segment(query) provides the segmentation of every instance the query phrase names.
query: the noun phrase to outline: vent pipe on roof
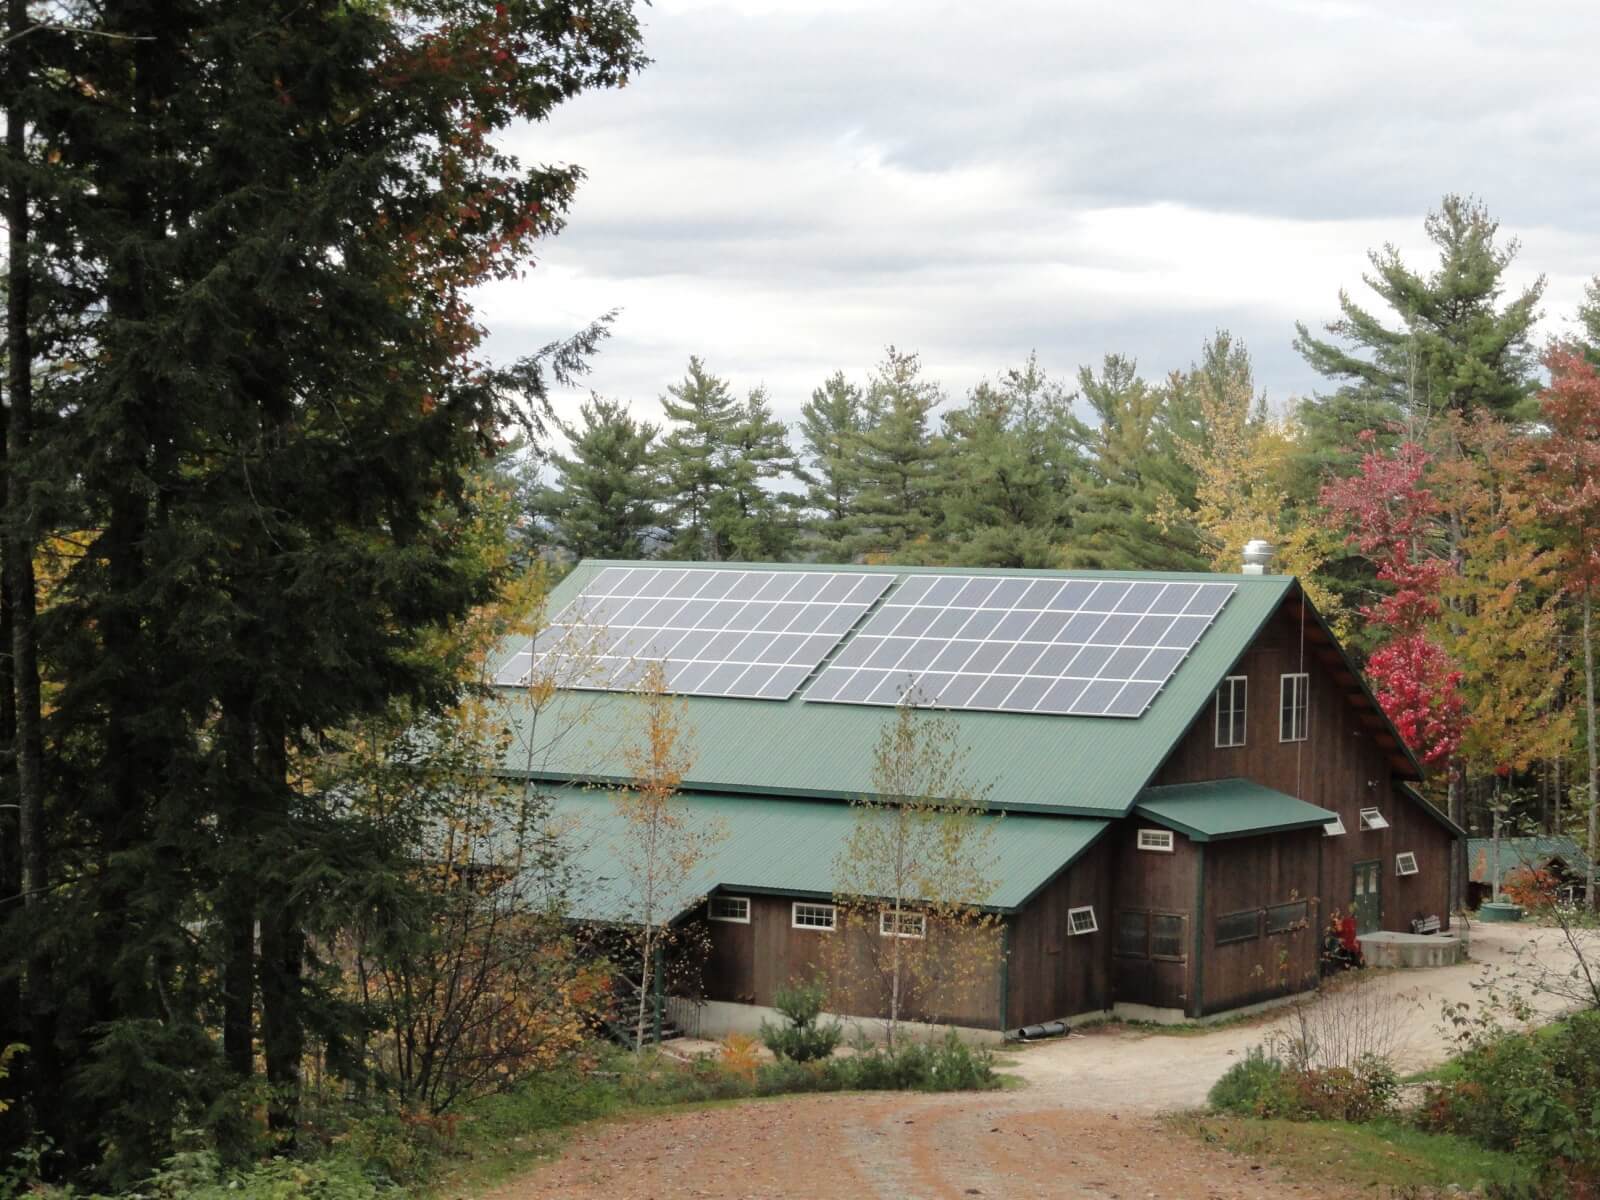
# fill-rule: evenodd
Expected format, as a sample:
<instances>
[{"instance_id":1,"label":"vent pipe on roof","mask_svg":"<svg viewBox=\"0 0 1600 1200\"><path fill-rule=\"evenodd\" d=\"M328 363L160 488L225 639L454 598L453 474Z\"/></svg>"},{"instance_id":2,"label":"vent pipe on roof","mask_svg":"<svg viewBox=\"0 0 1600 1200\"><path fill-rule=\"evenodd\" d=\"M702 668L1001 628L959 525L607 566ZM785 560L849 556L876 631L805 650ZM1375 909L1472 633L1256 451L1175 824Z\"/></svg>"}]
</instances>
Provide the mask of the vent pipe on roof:
<instances>
[{"instance_id":1,"label":"vent pipe on roof","mask_svg":"<svg viewBox=\"0 0 1600 1200\"><path fill-rule=\"evenodd\" d=\"M1253 539L1245 545L1243 552L1242 573L1246 575L1265 575L1271 566L1274 555L1274 547L1270 542L1260 539Z\"/></svg>"}]
</instances>

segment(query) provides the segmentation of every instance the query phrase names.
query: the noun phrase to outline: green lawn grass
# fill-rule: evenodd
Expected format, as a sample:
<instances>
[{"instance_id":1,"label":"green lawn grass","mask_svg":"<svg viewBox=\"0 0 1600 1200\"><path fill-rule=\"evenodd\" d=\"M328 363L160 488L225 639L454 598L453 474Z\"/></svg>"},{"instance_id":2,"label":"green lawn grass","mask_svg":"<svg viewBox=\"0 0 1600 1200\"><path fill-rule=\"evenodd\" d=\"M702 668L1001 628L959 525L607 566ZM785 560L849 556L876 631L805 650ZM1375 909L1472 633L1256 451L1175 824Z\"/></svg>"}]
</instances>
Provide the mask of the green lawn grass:
<instances>
[{"instance_id":1,"label":"green lawn grass","mask_svg":"<svg viewBox=\"0 0 1600 1200\"><path fill-rule=\"evenodd\" d=\"M1426 1133L1390 1123L1297 1122L1184 1112L1168 1119L1171 1126L1185 1135L1276 1166L1291 1177L1308 1183L1335 1179L1357 1188L1392 1189L1402 1195L1406 1189L1497 1189L1503 1195L1537 1195L1537 1171L1531 1163L1512 1155L1485 1149L1459 1137Z\"/></svg>"}]
</instances>

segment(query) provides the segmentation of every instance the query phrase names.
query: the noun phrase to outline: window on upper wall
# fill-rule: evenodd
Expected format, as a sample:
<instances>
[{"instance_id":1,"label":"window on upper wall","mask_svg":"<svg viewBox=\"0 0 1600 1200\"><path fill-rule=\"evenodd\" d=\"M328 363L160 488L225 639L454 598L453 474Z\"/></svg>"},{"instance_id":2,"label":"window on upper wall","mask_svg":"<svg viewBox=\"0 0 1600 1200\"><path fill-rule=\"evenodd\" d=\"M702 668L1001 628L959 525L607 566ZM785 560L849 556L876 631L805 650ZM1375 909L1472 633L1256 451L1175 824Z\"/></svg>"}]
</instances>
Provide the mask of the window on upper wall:
<instances>
[{"instance_id":1,"label":"window on upper wall","mask_svg":"<svg viewBox=\"0 0 1600 1200\"><path fill-rule=\"evenodd\" d=\"M924 938L926 931L925 913L901 910L883 909L880 913L880 935L885 937Z\"/></svg>"},{"instance_id":2,"label":"window on upper wall","mask_svg":"<svg viewBox=\"0 0 1600 1200\"><path fill-rule=\"evenodd\" d=\"M1309 721L1309 675L1305 673L1283 674L1280 679L1280 742L1295 742L1307 740Z\"/></svg>"},{"instance_id":3,"label":"window on upper wall","mask_svg":"<svg viewBox=\"0 0 1600 1200\"><path fill-rule=\"evenodd\" d=\"M711 920L736 923L750 923L750 902L748 897L722 895L715 895L708 900L708 915Z\"/></svg>"},{"instance_id":4,"label":"window on upper wall","mask_svg":"<svg viewBox=\"0 0 1600 1200\"><path fill-rule=\"evenodd\" d=\"M1404 876L1418 875L1419 871L1417 860L1414 852L1403 852L1396 855L1396 867L1397 875Z\"/></svg>"},{"instance_id":5,"label":"window on upper wall","mask_svg":"<svg viewBox=\"0 0 1600 1200\"><path fill-rule=\"evenodd\" d=\"M1360 829L1365 830L1380 830L1388 828L1389 824L1377 807L1367 807L1360 810Z\"/></svg>"},{"instance_id":6,"label":"window on upper wall","mask_svg":"<svg viewBox=\"0 0 1600 1200\"><path fill-rule=\"evenodd\" d=\"M836 910L834 905L826 904L795 902L792 906L792 927L799 929L811 929L825 931L832 931L836 925Z\"/></svg>"},{"instance_id":7,"label":"window on upper wall","mask_svg":"<svg viewBox=\"0 0 1600 1200\"><path fill-rule=\"evenodd\" d=\"M1068 909L1068 930L1070 935L1092 934L1098 931L1098 927L1094 910L1092 905Z\"/></svg>"},{"instance_id":8,"label":"window on upper wall","mask_svg":"<svg viewBox=\"0 0 1600 1200\"><path fill-rule=\"evenodd\" d=\"M1246 738L1247 677L1243 676L1228 676L1216 692L1215 745L1220 748L1244 746Z\"/></svg>"},{"instance_id":9,"label":"window on upper wall","mask_svg":"<svg viewBox=\"0 0 1600 1200\"><path fill-rule=\"evenodd\" d=\"M1138 830L1137 841L1137 846L1139 850L1173 853L1174 849L1174 836L1173 831L1148 828L1142 828Z\"/></svg>"},{"instance_id":10,"label":"window on upper wall","mask_svg":"<svg viewBox=\"0 0 1600 1200\"><path fill-rule=\"evenodd\" d=\"M1323 830L1325 836L1338 836L1346 834L1347 831L1341 817L1336 816L1324 825Z\"/></svg>"}]
</instances>

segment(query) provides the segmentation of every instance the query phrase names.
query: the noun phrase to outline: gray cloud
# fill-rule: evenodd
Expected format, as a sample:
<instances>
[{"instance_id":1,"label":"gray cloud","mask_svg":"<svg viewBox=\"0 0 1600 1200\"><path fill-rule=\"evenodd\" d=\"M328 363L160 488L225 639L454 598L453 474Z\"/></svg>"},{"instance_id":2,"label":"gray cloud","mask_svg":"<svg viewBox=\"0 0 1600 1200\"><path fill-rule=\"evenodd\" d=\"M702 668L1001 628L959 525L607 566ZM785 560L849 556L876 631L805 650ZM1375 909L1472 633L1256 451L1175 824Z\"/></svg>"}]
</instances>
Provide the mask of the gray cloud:
<instances>
[{"instance_id":1,"label":"gray cloud","mask_svg":"<svg viewBox=\"0 0 1600 1200\"><path fill-rule=\"evenodd\" d=\"M1250 343L1262 384L1278 399L1316 386L1289 347L1294 321L1331 318L1340 285L1358 290L1367 249L1390 240L1423 263L1422 215L1446 190L1477 192L1524 245L1515 282L1548 273L1551 329L1576 305L1584 278L1600 270L1599 175L1584 168L1600 146L1590 49L1600 31L1600 8L1590 5L1309 3L1290 0L1026 5L828 4L823 3L661 4L644 11L653 66L628 90L583 98L516 140L528 160L580 162L589 172L568 226L524 282L486 288L481 307L496 354L518 353L613 306L625 311L589 382L647 411L693 352L745 387L764 382L787 417L833 368L864 372L888 342L917 349L954 394L1035 350L1060 375L1113 349L1135 354L1152 377L1190 361L1213 329L1225 325Z\"/></svg>"}]
</instances>

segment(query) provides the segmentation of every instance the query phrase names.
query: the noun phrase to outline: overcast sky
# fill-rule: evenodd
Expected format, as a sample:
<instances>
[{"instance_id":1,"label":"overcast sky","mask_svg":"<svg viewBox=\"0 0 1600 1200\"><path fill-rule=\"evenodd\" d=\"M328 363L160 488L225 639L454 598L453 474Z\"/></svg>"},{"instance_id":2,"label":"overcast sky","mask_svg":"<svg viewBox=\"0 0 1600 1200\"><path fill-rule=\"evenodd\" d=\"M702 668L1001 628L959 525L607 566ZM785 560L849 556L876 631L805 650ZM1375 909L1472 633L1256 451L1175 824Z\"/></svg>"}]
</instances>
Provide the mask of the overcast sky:
<instances>
[{"instance_id":1,"label":"overcast sky","mask_svg":"<svg viewBox=\"0 0 1600 1200\"><path fill-rule=\"evenodd\" d=\"M1512 282L1548 275L1546 330L1559 330L1600 265L1599 4L1581 3L1245 0L945 4L921 0L661 0L642 11L651 66L626 90L583 97L516 140L526 160L579 163L587 172L568 225L525 279L486 288L479 303L497 358L525 352L615 307L622 312L587 385L656 419L660 394L694 352L741 390L765 383L781 416L791 420L813 387L836 368L863 379L887 343L918 351L952 398L1036 350L1047 369L1064 376L1114 350L1136 356L1148 377L1187 365L1218 326L1245 338L1268 396L1279 403L1318 385L1290 347L1294 320L1329 320L1341 285L1360 292L1366 250L1392 240L1419 265L1428 261L1421 218L1446 190L1476 193L1523 246Z\"/></svg>"}]
</instances>

